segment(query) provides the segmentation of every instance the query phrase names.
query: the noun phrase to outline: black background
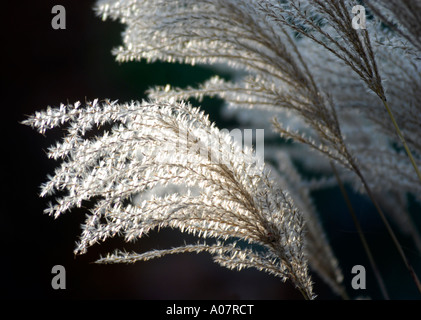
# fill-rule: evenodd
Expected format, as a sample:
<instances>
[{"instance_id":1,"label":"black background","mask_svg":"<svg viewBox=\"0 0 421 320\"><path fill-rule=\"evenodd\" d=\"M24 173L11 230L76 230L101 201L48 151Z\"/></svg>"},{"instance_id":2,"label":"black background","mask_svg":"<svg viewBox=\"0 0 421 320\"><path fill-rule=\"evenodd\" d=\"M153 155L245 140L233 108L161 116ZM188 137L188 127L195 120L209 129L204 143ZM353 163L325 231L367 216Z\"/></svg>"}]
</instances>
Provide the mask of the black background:
<instances>
[{"instance_id":1,"label":"black background","mask_svg":"<svg viewBox=\"0 0 421 320\"><path fill-rule=\"evenodd\" d=\"M118 22L103 21L94 15L92 8L95 1L16 1L2 11L2 89L2 156L5 160L2 167L2 201L0 213L2 239L1 254L1 298L54 299L85 298L100 299L301 299L300 295L291 285L264 273L253 270L231 271L214 264L208 254L173 256L134 265L96 265L92 263L101 255L118 248L141 251L152 248L167 248L181 243L182 239L176 231L162 231L132 244L125 244L118 238L93 247L83 256L74 256L73 252L84 218L83 210L75 210L55 220L42 213L47 200L38 198L39 185L46 180L46 174L53 173L55 162L46 158L45 149L64 134L59 130L53 130L44 137L20 123L26 116L49 105L57 106L61 103L108 98L122 101L141 100L148 86L171 84L180 86L194 85L210 77L214 72L209 69L160 63L149 65L143 62L120 64L115 62L110 50L120 44L123 27ZM352 297L363 296L380 297L366 258L338 190L334 189L319 193L317 200L327 232L344 271L346 286L350 289L351 267L357 264L366 265L368 274L368 290L360 292L349 290ZM375 251L393 298L402 299L418 298L413 285L373 211L369 201L353 193L352 198ZM66 290L53 290L51 286L51 270L54 265L63 265L66 269ZM66 30L53 30L51 9L56 3L66 7ZM218 116L219 101L206 100L203 106L220 127L233 126ZM316 275L315 291L321 299L337 299ZM404 243L415 263L416 270L421 268L420 257L414 254L411 242L403 238Z\"/></svg>"}]
</instances>

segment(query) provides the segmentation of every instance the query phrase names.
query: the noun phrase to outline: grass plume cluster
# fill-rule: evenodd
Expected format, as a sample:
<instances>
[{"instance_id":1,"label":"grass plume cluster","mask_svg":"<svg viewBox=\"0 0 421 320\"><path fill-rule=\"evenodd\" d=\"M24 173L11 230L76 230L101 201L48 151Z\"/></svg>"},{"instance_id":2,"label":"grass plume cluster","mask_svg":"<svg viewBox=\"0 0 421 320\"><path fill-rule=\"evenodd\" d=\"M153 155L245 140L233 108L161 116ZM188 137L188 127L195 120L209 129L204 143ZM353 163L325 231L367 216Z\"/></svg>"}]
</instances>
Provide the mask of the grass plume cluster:
<instances>
[{"instance_id":1,"label":"grass plume cluster","mask_svg":"<svg viewBox=\"0 0 421 320\"><path fill-rule=\"evenodd\" d=\"M253 267L292 281L305 298L315 298L309 268L320 275L338 295L347 298L341 270L324 232L310 194L314 190L338 184L348 199L342 183L349 183L359 192L366 194L374 204L417 288L421 291L421 285L390 223L390 218L411 238L421 251L421 239L408 211L408 194L421 201L421 71L420 2L416 0L400 1L367 0L363 4L369 13L366 28L354 30L352 8L361 3L353 0L173 0L99 0L94 10L103 18L117 20L126 26L123 36L123 45L113 50L118 62L141 60L229 66L236 75L230 82L215 76L197 87L175 88L170 86L150 88L148 101L125 103L98 101L62 106L37 113L24 122L42 132L66 124L67 134L63 140L49 150L49 157L63 160L61 166L43 187L42 196L65 191L45 212L56 217L90 199L94 204L86 219L75 253L83 253L93 244L121 234L128 241L140 238L153 229L170 227L199 236L200 242L175 248L138 253L116 252L100 259L101 263L143 261L169 254L208 251L217 263L232 269ZM265 126L267 131L298 143L291 146L267 146L265 156L271 163L263 164L251 149L243 148L208 120L203 112L185 102L190 98L201 100L206 96L219 97L225 101L227 109L247 126ZM317 181L305 181L295 166L296 162L309 169L323 172L326 176ZM359 232L384 297L390 297L363 235ZM112 124L112 129L92 138L86 137L94 128Z\"/></svg>"}]
</instances>

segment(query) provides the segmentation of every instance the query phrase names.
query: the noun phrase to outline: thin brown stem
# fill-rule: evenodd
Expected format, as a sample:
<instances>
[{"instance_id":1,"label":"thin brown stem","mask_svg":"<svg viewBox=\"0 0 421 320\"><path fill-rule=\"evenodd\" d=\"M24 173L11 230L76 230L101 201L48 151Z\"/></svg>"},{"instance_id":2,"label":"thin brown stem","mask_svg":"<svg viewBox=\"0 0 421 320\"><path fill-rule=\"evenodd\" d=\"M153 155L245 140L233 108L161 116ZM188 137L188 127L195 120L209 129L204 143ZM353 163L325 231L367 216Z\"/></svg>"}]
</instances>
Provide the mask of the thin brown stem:
<instances>
[{"instance_id":1,"label":"thin brown stem","mask_svg":"<svg viewBox=\"0 0 421 320\"><path fill-rule=\"evenodd\" d=\"M421 173L410 150L404 137L396 121L391 109L388 104L386 99L384 98L381 99L390 117L395 128L397 134L399 138L402 143L407 154L410 159L412 166L413 166L420 181L421 183Z\"/></svg>"},{"instance_id":2,"label":"thin brown stem","mask_svg":"<svg viewBox=\"0 0 421 320\"><path fill-rule=\"evenodd\" d=\"M421 293L421 283L413 268L405 254L401 245L388 221L378 203L373 194L364 177L355 165L354 170L359 177L368 195L375 207L392 240L399 253L415 284L419 292Z\"/></svg>"},{"instance_id":3,"label":"thin brown stem","mask_svg":"<svg viewBox=\"0 0 421 320\"><path fill-rule=\"evenodd\" d=\"M355 212L352 205L345 188L339 175L332 161L330 161L331 166L334 174L338 183L340 189L343 196L356 229L368 258L373 271L377 281L380 289L385 300L391 300L388 293L383 279L375 261L364 234Z\"/></svg>"}]
</instances>

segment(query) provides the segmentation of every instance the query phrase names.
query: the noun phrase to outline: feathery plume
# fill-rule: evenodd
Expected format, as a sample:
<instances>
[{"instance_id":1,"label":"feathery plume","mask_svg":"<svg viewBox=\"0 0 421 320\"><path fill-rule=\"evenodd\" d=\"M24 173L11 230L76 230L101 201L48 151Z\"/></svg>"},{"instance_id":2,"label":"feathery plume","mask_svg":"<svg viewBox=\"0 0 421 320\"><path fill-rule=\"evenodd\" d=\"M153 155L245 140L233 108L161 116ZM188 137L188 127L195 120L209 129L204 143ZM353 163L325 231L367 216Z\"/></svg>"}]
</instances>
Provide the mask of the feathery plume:
<instances>
[{"instance_id":1,"label":"feathery plume","mask_svg":"<svg viewBox=\"0 0 421 320\"><path fill-rule=\"evenodd\" d=\"M53 194L57 191L67 191L66 195L45 210L56 217L74 207L80 207L82 202L90 200L95 203L86 219L81 238L74 253L85 253L89 246L117 235L123 235L127 241L140 238L154 228L176 228L204 239L213 238L219 240L213 244L202 243L165 250L129 255L123 254L111 255L98 262L132 262L182 252L210 252L219 264L234 269L253 267L292 281L306 298L313 298L312 285L307 269L307 259L304 252L304 220L287 192L278 187L263 164L256 159L251 149L241 149L228 134L217 129L199 109L183 103L156 101L125 104L107 101L100 103L96 100L82 108L79 103L39 112L24 122L42 133L49 129L68 123L69 129L64 141L49 150L49 157L64 159L61 167L43 187L42 195ZM132 202L133 196L170 184L199 188L199 192L174 193L166 196L153 196L137 205ZM115 126L94 139L83 138L94 126L102 126L110 122Z\"/></svg>"}]
</instances>

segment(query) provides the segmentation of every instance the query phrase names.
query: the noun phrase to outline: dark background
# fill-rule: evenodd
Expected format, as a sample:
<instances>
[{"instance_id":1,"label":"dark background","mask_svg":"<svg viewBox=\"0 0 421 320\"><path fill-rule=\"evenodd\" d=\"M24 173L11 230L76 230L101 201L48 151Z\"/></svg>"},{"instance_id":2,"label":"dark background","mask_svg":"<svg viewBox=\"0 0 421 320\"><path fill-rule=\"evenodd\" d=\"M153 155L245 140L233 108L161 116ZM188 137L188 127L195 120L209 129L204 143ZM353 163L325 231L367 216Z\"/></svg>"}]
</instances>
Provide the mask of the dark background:
<instances>
[{"instance_id":1,"label":"dark background","mask_svg":"<svg viewBox=\"0 0 421 320\"><path fill-rule=\"evenodd\" d=\"M54 169L56 162L47 158L44 150L64 134L59 130L53 130L44 137L20 123L26 116L50 106L57 106L61 103L109 98L124 101L144 99L144 91L151 86L170 84L178 86L196 85L216 73L210 69L161 63L149 65L143 62L119 64L115 62L110 50L120 44L123 27L118 22L103 21L94 15L92 8L95 1L26 1L8 5L2 12L3 29L2 88L3 139L1 148L3 157L2 176L1 232L2 236L1 259L1 298L52 299L87 298L91 299L301 299L300 294L288 283L284 284L277 278L255 270L231 271L213 263L207 254L184 254L131 265L96 265L92 263L100 256L117 248L140 251L152 248L166 248L180 244L183 238L175 231L162 231L132 244L126 244L120 239L113 239L91 248L86 255L74 256L73 252L84 218L83 210L74 210L55 220L42 213L48 199L39 199L39 186ZM339 191L332 189L316 193L316 203L323 215L322 219L328 235L346 277L345 282L351 297L366 296L381 298L363 250ZM371 205L364 197L351 193L353 202L393 299L419 299L418 294ZM358 263L367 267L367 290L358 292L351 289L351 268ZM220 101L207 99L202 105L221 129L234 126L235 122L227 122L219 117ZM53 30L51 26L51 9L56 3L66 7L66 30ZM66 290L53 290L51 286L53 265L63 265L66 270ZM420 275L421 263L410 240L399 234L416 270ZM315 291L321 299L337 299L318 277L314 275Z\"/></svg>"}]
</instances>

